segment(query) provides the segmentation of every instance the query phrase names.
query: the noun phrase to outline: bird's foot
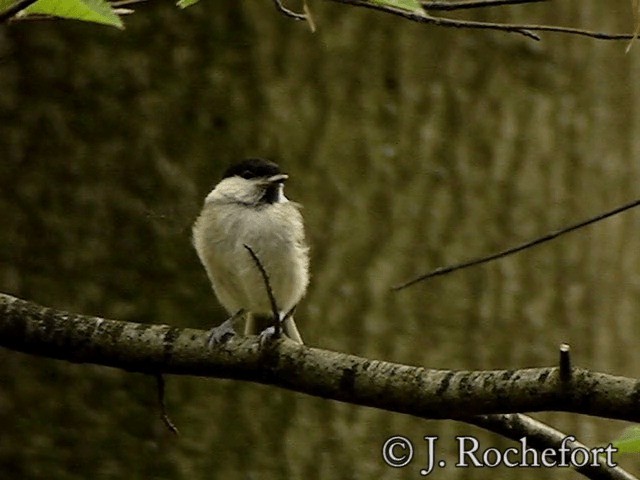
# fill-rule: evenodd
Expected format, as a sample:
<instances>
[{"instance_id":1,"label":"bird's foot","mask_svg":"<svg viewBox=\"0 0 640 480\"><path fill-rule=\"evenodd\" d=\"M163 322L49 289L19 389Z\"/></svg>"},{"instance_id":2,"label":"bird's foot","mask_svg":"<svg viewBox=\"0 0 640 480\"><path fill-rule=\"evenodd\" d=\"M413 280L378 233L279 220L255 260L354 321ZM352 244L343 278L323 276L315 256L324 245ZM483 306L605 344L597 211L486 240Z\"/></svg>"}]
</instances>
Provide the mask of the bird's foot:
<instances>
[{"instance_id":1,"label":"bird's foot","mask_svg":"<svg viewBox=\"0 0 640 480\"><path fill-rule=\"evenodd\" d=\"M234 329L234 324L235 320L243 316L245 312L244 309L241 309L220 325L211 329L208 336L207 345L209 348L224 343L237 334Z\"/></svg>"},{"instance_id":2,"label":"bird's foot","mask_svg":"<svg viewBox=\"0 0 640 480\"><path fill-rule=\"evenodd\" d=\"M269 326L259 333L259 342L261 347L265 346L267 343L277 339L283 334L283 322L286 317L282 317L282 313L275 313L272 319L273 325ZM276 324L278 327L276 330Z\"/></svg>"},{"instance_id":3,"label":"bird's foot","mask_svg":"<svg viewBox=\"0 0 640 480\"><path fill-rule=\"evenodd\" d=\"M264 347L268 343L278 338L280 336L276 336L276 331L274 325L268 327L258 334L260 347Z\"/></svg>"},{"instance_id":4,"label":"bird's foot","mask_svg":"<svg viewBox=\"0 0 640 480\"><path fill-rule=\"evenodd\" d=\"M236 335L233 325L235 319L235 315L224 322L220 325L211 329L207 341L207 346L211 348L216 345L222 344L231 338Z\"/></svg>"}]
</instances>

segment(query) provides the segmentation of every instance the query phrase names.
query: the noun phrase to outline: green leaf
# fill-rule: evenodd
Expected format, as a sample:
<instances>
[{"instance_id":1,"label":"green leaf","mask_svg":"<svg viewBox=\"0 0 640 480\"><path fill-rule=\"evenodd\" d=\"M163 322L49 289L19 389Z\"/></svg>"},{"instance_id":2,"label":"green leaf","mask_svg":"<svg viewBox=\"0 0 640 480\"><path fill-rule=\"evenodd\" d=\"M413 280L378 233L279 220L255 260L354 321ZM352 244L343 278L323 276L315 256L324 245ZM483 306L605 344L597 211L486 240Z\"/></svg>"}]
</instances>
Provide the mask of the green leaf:
<instances>
[{"instance_id":1,"label":"green leaf","mask_svg":"<svg viewBox=\"0 0 640 480\"><path fill-rule=\"evenodd\" d=\"M381 5L400 9L408 11L415 13L423 14L424 13L419 0L371 0L371 2Z\"/></svg>"},{"instance_id":2,"label":"green leaf","mask_svg":"<svg viewBox=\"0 0 640 480\"><path fill-rule=\"evenodd\" d=\"M120 18L114 11L109 3L104 0L39 0L24 11L27 14L39 14L98 23L113 26L122 29L124 27Z\"/></svg>"},{"instance_id":3,"label":"green leaf","mask_svg":"<svg viewBox=\"0 0 640 480\"><path fill-rule=\"evenodd\" d=\"M197 3L198 3L199 0L180 0L177 2L177 6L182 9L184 9Z\"/></svg>"},{"instance_id":4,"label":"green leaf","mask_svg":"<svg viewBox=\"0 0 640 480\"><path fill-rule=\"evenodd\" d=\"M617 448L620 453L640 453L640 425L635 425L625 429L620 436L620 437L612 442L613 446Z\"/></svg>"}]
</instances>

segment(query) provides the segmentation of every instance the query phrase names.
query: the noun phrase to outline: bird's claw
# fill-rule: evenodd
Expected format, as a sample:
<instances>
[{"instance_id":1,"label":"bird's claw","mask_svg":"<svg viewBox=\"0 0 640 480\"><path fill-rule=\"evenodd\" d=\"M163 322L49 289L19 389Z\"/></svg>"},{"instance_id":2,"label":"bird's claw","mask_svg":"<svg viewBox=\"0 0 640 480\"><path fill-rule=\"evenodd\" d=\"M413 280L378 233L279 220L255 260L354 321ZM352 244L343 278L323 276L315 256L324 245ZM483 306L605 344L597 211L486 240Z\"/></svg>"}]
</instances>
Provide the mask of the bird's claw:
<instances>
[{"instance_id":1,"label":"bird's claw","mask_svg":"<svg viewBox=\"0 0 640 480\"><path fill-rule=\"evenodd\" d=\"M229 319L218 326L213 328L210 330L207 342L207 346L211 348L216 345L222 344L231 338L236 335L236 333L233 327L233 319Z\"/></svg>"},{"instance_id":2,"label":"bird's claw","mask_svg":"<svg viewBox=\"0 0 640 480\"><path fill-rule=\"evenodd\" d=\"M261 332L259 334L259 343L261 347L263 347L269 342L276 339L276 335L275 328L274 326L269 326Z\"/></svg>"}]
</instances>

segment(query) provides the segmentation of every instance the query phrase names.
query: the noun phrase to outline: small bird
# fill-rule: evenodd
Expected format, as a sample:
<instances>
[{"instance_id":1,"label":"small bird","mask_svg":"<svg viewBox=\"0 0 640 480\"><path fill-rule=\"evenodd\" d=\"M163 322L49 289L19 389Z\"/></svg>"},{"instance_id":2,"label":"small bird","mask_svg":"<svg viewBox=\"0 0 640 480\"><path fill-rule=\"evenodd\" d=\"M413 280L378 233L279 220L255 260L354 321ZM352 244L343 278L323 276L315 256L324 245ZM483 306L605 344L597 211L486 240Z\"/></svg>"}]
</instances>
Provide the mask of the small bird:
<instances>
[{"instance_id":1,"label":"small bird","mask_svg":"<svg viewBox=\"0 0 640 480\"><path fill-rule=\"evenodd\" d=\"M259 158L249 158L228 168L222 179L206 197L202 211L193 226L193 244L209 278L216 296L231 317L221 325L212 329L209 338L209 345L223 342L227 336L234 335L233 322L240 317L246 318L245 335L272 333L274 321L272 308L263 276L246 245L254 252L268 276L284 333L294 341L303 342L292 316L288 315L294 309L306 292L309 280L309 249L306 243L300 205L287 199L283 191L288 175L282 172L275 162Z\"/></svg>"}]
</instances>

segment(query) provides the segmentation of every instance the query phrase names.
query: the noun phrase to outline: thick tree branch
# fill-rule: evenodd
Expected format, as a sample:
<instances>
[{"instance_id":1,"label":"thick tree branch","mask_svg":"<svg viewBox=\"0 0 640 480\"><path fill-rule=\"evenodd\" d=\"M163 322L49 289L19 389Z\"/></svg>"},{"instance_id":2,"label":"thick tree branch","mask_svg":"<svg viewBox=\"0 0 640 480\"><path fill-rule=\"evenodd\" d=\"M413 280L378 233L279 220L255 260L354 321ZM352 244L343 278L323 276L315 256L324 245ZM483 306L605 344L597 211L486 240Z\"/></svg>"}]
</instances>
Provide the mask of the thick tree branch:
<instances>
[{"instance_id":1,"label":"thick tree branch","mask_svg":"<svg viewBox=\"0 0 640 480\"><path fill-rule=\"evenodd\" d=\"M558 448L565 435L524 415L503 413L522 411L559 410L636 421L640 418L637 406L640 395L640 384L638 380L571 368L570 384L561 378L559 368L541 368L506 371L461 371L433 370L374 360L304 346L284 338L261 347L255 337L242 338L211 349L206 347L207 331L174 328L166 325L145 325L72 314L44 307L0 293L0 346L22 352L78 363L91 363L149 374L179 374L243 380L272 385L315 396L412 415L422 418L454 419L482 427L516 440L526 436L533 448ZM602 465L577 470L589 478L627 480L634 478L623 470Z\"/></svg>"},{"instance_id":2,"label":"thick tree branch","mask_svg":"<svg viewBox=\"0 0 640 480\"><path fill-rule=\"evenodd\" d=\"M433 419L465 419L472 415L542 411L563 411L640 422L640 381L572 367L570 383L561 381L558 368L533 368L517 370L471 371L434 370L375 360L303 346L284 339L260 347L255 337L241 338L212 349L205 348L208 333L200 330L180 329L164 325L145 325L66 313L0 294L0 346L22 352L80 363L90 363L121 368L128 371L202 376L250 381L277 386L306 394Z\"/></svg>"}]
</instances>

